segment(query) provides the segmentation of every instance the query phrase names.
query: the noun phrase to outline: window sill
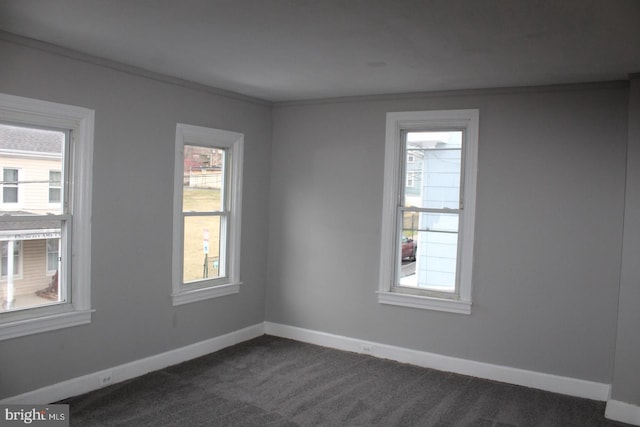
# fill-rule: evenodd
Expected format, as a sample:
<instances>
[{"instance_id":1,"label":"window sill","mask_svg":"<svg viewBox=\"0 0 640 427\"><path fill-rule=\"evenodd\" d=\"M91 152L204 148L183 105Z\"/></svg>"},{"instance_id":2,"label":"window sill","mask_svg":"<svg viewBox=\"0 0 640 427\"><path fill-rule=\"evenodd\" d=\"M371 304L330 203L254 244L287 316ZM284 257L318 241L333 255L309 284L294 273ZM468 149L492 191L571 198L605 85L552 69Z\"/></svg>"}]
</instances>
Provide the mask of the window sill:
<instances>
[{"instance_id":1,"label":"window sill","mask_svg":"<svg viewBox=\"0 0 640 427\"><path fill-rule=\"evenodd\" d=\"M388 292L378 291L378 302L384 304L423 309L449 312L470 315L471 313L471 301L452 300L448 299L406 294L395 292Z\"/></svg>"},{"instance_id":2,"label":"window sill","mask_svg":"<svg viewBox=\"0 0 640 427\"><path fill-rule=\"evenodd\" d=\"M0 340L8 339L49 331L75 326L91 323L91 313L95 310L78 310L59 314L47 315L4 323L0 325Z\"/></svg>"},{"instance_id":3,"label":"window sill","mask_svg":"<svg viewBox=\"0 0 640 427\"><path fill-rule=\"evenodd\" d=\"M175 293L171 295L172 299L172 305L174 306L186 304L207 299L216 298L232 294L239 293L239 288L241 283L231 283L210 287L184 291L179 293Z\"/></svg>"}]
</instances>

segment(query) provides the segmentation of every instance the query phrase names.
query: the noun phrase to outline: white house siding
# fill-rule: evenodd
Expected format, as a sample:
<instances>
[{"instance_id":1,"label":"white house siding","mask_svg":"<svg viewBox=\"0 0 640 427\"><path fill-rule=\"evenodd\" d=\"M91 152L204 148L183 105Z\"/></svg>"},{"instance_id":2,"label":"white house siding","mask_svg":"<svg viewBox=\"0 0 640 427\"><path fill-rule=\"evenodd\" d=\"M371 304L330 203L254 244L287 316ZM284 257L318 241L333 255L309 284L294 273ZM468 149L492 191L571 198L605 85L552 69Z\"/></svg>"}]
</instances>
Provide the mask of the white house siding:
<instances>
[{"instance_id":1,"label":"white house siding","mask_svg":"<svg viewBox=\"0 0 640 427\"><path fill-rule=\"evenodd\" d=\"M456 263L458 247L458 215L427 213L420 213L419 218L419 228L423 230L428 229L437 231L421 231L418 236L418 255L416 259L416 271L418 287L450 291L455 291L456 273L457 267ZM459 209L461 150L447 150L429 149L424 151L424 156L422 164L422 186L421 191L422 207L438 209L446 208Z\"/></svg>"},{"instance_id":2,"label":"white house siding","mask_svg":"<svg viewBox=\"0 0 640 427\"><path fill-rule=\"evenodd\" d=\"M8 168L21 169L22 171L19 176L22 181L39 181L36 183L20 183L18 186L18 203L0 203L0 210L5 211L10 211L23 210L36 213L58 212L60 208L60 203L49 204L49 170L61 171L61 160L56 160L28 157L12 157L0 155L0 169Z\"/></svg>"}]
</instances>

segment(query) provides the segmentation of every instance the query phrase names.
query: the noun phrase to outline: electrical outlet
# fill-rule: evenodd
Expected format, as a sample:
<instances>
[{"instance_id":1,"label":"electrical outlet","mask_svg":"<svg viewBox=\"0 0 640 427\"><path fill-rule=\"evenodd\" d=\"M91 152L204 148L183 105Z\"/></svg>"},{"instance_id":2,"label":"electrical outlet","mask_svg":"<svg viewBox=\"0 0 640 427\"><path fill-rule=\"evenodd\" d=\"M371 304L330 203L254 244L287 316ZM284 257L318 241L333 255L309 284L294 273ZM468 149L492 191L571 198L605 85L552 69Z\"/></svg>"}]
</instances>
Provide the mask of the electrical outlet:
<instances>
[{"instance_id":1,"label":"electrical outlet","mask_svg":"<svg viewBox=\"0 0 640 427\"><path fill-rule=\"evenodd\" d=\"M371 354L372 352L372 346L369 344L362 344L361 348L362 352L363 353L367 354Z\"/></svg>"},{"instance_id":2,"label":"electrical outlet","mask_svg":"<svg viewBox=\"0 0 640 427\"><path fill-rule=\"evenodd\" d=\"M100 374L98 379L99 381L99 386L104 386L108 385L113 382L112 381L112 373L113 372L110 371Z\"/></svg>"}]
</instances>

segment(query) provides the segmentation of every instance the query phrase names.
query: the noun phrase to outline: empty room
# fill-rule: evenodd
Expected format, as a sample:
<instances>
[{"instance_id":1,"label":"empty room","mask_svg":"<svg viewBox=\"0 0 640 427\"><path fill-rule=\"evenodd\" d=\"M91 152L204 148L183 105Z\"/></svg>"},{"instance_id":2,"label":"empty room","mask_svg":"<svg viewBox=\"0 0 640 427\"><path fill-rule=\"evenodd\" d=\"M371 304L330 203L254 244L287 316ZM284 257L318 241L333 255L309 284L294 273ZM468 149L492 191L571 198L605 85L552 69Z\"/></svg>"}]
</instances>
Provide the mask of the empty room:
<instances>
[{"instance_id":1,"label":"empty room","mask_svg":"<svg viewBox=\"0 0 640 427\"><path fill-rule=\"evenodd\" d=\"M263 426L607 426L640 425L640 0L0 0L0 425Z\"/></svg>"}]
</instances>

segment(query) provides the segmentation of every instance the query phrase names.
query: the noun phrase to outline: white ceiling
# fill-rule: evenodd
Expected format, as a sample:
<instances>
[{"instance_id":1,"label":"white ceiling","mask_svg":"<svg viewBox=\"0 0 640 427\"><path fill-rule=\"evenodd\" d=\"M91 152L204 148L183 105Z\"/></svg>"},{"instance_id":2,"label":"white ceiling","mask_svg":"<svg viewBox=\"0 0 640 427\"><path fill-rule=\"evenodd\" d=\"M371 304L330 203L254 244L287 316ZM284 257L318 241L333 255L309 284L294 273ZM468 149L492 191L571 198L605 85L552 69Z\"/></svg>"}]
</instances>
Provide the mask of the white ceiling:
<instances>
[{"instance_id":1,"label":"white ceiling","mask_svg":"<svg viewBox=\"0 0 640 427\"><path fill-rule=\"evenodd\" d=\"M271 101L295 100L360 95L535 85L626 79L629 73L640 72L640 0L173 0L0 0L0 29L9 32L167 75Z\"/></svg>"}]
</instances>

